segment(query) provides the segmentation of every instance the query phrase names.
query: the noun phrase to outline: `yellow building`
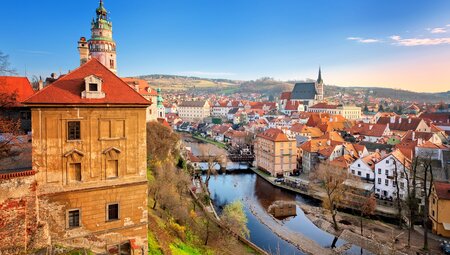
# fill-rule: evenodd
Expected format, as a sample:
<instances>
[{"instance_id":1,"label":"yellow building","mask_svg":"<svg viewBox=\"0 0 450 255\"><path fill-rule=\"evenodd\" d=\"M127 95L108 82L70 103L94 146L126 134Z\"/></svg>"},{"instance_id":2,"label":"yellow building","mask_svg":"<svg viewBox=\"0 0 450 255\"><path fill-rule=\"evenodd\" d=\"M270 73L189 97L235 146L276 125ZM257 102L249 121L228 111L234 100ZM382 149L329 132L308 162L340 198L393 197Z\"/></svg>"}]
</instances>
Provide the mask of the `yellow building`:
<instances>
[{"instance_id":1,"label":"yellow building","mask_svg":"<svg viewBox=\"0 0 450 255\"><path fill-rule=\"evenodd\" d=\"M52 242L75 247L86 247L100 253L121 251L116 254L146 254L147 246L147 223L146 132L146 109L150 103L96 59L92 57L88 62L41 90L25 101L26 105L32 108L32 144L33 170L37 171L36 177L39 200L39 218L48 223Z\"/></svg>"},{"instance_id":2,"label":"yellow building","mask_svg":"<svg viewBox=\"0 0 450 255\"><path fill-rule=\"evenodd\" d=\"M438 235L446 237L450 237L450 182L440 182L434 181L432 189L430 199L429 213L429 217L432 222L432 232Z\"/></svg>"},{"instance_id":3,"label":"yellow building","mask_svg":"<svg viewBox=\"0 0 450 255\"><path fill-rule=\"evenodd\" d=\"M290 139L285 135L281 129L271 128L257 135L254 148L256 160L256 165L258 168L268 172L273 176L286 176L293 172L296 168L297 151L295 139Z\"/></svg>"}]
</instances>

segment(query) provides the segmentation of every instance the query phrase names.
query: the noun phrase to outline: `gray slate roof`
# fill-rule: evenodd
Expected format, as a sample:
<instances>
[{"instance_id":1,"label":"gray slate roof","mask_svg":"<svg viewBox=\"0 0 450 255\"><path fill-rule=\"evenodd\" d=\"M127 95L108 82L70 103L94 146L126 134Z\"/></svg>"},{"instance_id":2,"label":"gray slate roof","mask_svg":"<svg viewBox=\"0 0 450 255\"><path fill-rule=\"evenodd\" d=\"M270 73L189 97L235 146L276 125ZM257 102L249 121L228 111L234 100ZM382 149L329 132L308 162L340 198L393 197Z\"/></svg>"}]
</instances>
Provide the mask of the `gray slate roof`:
<instances>
[{"instance_id":1,"label":"gray slate roof","mask_svg":"<svg viewBox=\"0 0 450 255\"><path fill-rule=\"evenodd\" d=\"M291 99L298 100L302 100L309 99L307 100L315 99L316 92L315 83L313 82L304 82L300 83L296 83L291 95Z\"/></svg>"},{"instance_id":2,"label":"gray slate roof","mask_svg":"<svg viewBox=\"0 0 450 255\"><path fill-rule=\"evenodd\" d=\"M205 105L206 101L184 101L177 107L203 107Z\"/></svg>"}]
</instances>

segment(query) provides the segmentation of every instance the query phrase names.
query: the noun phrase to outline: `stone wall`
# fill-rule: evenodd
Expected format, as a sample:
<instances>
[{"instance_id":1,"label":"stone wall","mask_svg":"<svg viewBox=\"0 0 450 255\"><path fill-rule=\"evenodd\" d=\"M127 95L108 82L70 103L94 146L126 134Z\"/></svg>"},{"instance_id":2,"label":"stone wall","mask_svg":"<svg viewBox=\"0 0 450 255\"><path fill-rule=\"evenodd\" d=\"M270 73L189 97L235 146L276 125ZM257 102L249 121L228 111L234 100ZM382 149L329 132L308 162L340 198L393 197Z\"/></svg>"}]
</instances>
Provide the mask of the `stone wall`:
<instances>
[{"instance_id":1,"label":"stone wall","mask_svg":"<svg viewBox=\"0 0 450 255\"><path fill-rule=\"evenodd\" d=\"M39 222L38 207L36 188L37 185L35 180L34 171L23 171L13 173L0 175L0 254L17 254L28 250L41 248L49 245L49 236L46 231L46 224Z\"/></svg>"}]
</instances>

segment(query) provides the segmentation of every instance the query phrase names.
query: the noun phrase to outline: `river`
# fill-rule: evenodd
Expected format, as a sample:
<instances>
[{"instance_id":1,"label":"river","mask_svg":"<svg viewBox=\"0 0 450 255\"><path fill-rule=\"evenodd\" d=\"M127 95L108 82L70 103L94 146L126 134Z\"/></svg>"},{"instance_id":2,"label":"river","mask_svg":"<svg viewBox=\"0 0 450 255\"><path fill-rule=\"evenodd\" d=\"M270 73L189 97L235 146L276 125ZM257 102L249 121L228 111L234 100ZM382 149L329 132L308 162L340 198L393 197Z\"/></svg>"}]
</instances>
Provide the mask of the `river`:
<instances>
[{"instance_id":1,"label":"river","mask_svg":"<svg viewBox=\"0 0 450 255\"><path fill-rule=\"evenodd\" d=\"M223 174L210 179L209 187L214 204L219 214L225 205L239 199L243 202L246 215L248 219L247 225L250 231L250 240L257 245L273 254L290 255L304 254L298 248L279 237L268 227L260 221L261 216L266 220L269 218L281 228L286 228L291 231L300 233L324 247L331 247L335 237L315 226L305 215L300 207L296 206L296 215L282 220L274 219L267 211L268 207L275 201L291 201L297 204L306 203L310 205L317 205L319 204L315 201L273 186L262 178L252 172L231 173ZM343 254L371 254L365 250L361 253L361 249L357 246L353 246ZM334 244L338 247L346 243L344 240L339 240ZM266 215L258 215L262 213Z\"/></svg>"},{"instance_id":2,"label":"river","mask_svg":"<svg viewBox=\"0 0 450 255\"><path fill-rule=\"evenodd\" d=\"M257 245L273 254L288 255L298 255L305 254L298 248L285 240L276 234L267 226L269 225L284 233L289 233L295 235L298 233L315 242L321 247L330 248L333 244L337 247L344 245L346 242L338 239L334 236L322 230L316 226L306 217L299 204L305 203L309 205L320 206L317 201L302 196L274 186L250 170L244 172L241 170L219 175L211 178L209 182L209 188L214 205L219 214L225 205L239 199L244 203L244 208L248 221L247 226L250 231L250 240ZM295 208L296 216L292 216L284 219L276 219L268 213L268 208L276 201L287 201L295 203ZM200 155L199 143L185 135L183 135L184 144L191 149L194 155ZM370 255L371 253L354 245L343 254L352 255ZM202 144L203 147L207 146L210 153L215 155L226 154L226 151L211 144Z\"/></svg>"}]
</instances>

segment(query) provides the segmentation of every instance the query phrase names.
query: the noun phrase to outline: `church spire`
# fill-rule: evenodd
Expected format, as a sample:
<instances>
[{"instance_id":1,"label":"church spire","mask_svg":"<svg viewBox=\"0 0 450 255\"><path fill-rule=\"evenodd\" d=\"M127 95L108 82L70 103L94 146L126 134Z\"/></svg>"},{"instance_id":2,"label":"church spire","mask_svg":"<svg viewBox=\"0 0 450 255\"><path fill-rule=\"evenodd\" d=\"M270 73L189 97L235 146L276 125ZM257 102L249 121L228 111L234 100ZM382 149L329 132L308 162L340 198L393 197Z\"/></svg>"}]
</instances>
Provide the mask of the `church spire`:
<instances>
[{"instance_id":1,"label":"church spire","mask_svg":"<svg viewBox=\"0 0 450 255\"><path fill-rule=\"evenodd\" d=\"M319 65L319 69L317 83L322 83L323 82L321 74L321 68Z\"/></svg>"}]
</instances>

